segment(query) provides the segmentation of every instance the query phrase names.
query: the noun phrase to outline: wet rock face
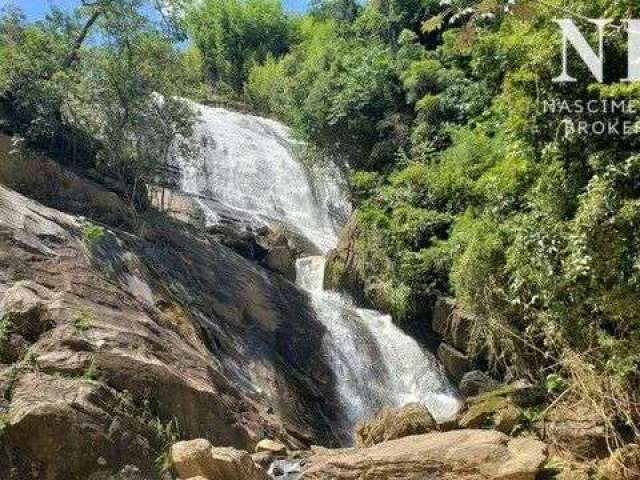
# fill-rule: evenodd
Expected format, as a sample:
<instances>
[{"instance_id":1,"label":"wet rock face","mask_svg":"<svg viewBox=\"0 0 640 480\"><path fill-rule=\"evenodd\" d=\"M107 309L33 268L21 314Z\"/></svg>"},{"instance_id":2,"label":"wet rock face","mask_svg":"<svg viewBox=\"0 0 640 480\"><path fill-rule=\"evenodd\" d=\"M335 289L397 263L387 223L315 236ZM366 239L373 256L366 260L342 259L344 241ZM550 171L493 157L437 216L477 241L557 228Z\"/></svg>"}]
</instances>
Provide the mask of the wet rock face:
<instances>
[{"instance_id":1,"label":"wet rock face","mask_svg":"<svg viewBox=\"0 0 640 480\"><path fill-rule=\"evenodd\" d=\"M229 223L208 227L207 231L218 241L243 257L258 264L275 273L280 274L290 281L295 283L296 273L296 260L302 254L317 253L317 249L311 248L308 242L288 231L281 224L270 227L265 226L256 229L249 225L239 222Z\"/></svg>"},{"instance_id":2,"label":"wet rock face","mask_svg":"<svg viewBox=\"0 0 640 480\"><path fill-rule=\"evenodd\" d=\"M287 233L284 227L277 225L274 229L268 228L263 229L259 238L258 242L266 252L260 263L268 269L281 274L290 281L295 282L296 276L296 261L299 252L292 241L289 240Z\"/></svg>"},{"instance_id":3,"label":"wet rock face","mask_svg":"<svg viewBox=\"0 0 640 480\"><path fill-rule=\"evenodd\" d=\"M0 478L8 480L29 479L35 470L46 480L83 480L100 473L116 474L129 465L151 478L158 476L154 463L166 440L158 437L149 420L176 421L185 438L203 437L217 444L252 450L260 438L271 437L291 447L333 442L330 425L333 389L332 374L320 355L323 327L316 321L305 294L279 275L272 274L188 226L162 218L150 219L137 236L93 227L82 219L54 211L0 186L0 300L8 343L1 347L3 362L14 362L0 367Z\"/></svg>"}]
</instances>

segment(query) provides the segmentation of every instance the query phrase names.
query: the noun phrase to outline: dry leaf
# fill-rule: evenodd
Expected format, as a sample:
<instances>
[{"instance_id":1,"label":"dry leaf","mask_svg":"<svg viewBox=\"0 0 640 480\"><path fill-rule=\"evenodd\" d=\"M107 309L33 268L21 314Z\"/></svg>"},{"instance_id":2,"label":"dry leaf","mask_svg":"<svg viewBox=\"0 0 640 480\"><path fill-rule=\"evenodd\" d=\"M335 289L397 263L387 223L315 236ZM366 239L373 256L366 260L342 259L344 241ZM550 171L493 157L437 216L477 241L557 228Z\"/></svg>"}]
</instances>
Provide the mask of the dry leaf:
<instances>
[{"instance_id":1,"label":"dry leaf","mask_svg":"<svg viewBox=\"0 0 640 480\"><path fill-rule=\"evenodd\" d=\"M476 8L476 12L478 15L482 15L491 13L495 14L499 7L498 0L483 0Z\"/></svg>"},{"instance_id":2,"label":"dry leaf","mask_svg":"<svg viewBox=\"0 0 640 480\"><path fill-rule=\"evenodd\" d=\"M529 21L534 17L536 13L531 1L525 0L521 0L512 7L511 11L514 16L519 19L523 21Z\"/></svg>"},{"instance_id":3,"label":"dry leaf","mask_svg":"<svg viewBox=\"0 0 640 480\"><path fill-rule=\"evenodd\" d=\"M471 25L465 25L460 31L457 38L456 42L456 46L460 51L464 51L470 49L474 42L477 36L476 29Z\"/></svg>"}]
</instances>

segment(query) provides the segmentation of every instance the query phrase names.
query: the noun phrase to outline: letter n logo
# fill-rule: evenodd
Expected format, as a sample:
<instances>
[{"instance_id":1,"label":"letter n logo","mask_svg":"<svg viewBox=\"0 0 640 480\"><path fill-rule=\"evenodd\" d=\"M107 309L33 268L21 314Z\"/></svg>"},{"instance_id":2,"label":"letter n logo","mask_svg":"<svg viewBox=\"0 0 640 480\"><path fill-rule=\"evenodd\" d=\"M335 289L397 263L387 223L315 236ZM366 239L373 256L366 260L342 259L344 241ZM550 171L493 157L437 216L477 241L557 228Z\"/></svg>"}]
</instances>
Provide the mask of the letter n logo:
<instances>
[{"instance_id":1,"label":"letter n logo","mask_svg":"<svg viewBox=\"0 0 640 480\"><path fill-rule=\"evenodd\" d=\"M588 21L597 27L599 38L599 52L597 55L571 19L562 19L553 21L560 26L562 33L562 74L552 80L555 82L577 82L576 78L569 75L568 70L568 49L569 43L574 47L579 56L589 69L592 74L599 82L603 82L603 72L604 54L603 43L605 26L611 22L611 20L603 19L594 19Z\"/></svg>"}]
</instances>

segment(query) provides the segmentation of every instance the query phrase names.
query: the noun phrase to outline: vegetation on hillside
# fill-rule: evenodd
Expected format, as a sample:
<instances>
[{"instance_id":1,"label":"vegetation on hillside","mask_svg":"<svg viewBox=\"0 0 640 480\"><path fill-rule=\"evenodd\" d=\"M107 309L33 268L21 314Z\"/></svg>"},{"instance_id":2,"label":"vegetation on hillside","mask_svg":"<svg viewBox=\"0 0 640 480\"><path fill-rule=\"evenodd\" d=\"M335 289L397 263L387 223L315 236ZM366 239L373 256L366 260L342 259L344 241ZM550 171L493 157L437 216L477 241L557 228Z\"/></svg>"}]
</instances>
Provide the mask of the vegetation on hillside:
<instances>
[{"instance_id":1,"label":"vegetation on hillside","mask_svg":"<svg viewBox=\"0 0 640 480\"><path fill-rule=\"evenodd\" d=\"M357 204L358 256L372 288L369 301L394 313L397 321L423 322L435 297L452 294L469 310L478 314L472 337L477 355L484 357L500 376L526 376L542 384L550 373L567 382L573 396L587 400L610 420L612 429L638 434L640 338L640 170L637 135L566 133L561 122L566 115L544 111L544 101L638 100L638 84L618 82L626 76L627 39L623 28L607 28L605 38L607 79L599 85L576 55L570 57L571 72L579 81L570 85L551 82L560 72L560 34L553 18L571 16L595 46L595 28L580 19L610 17L617 26L623 18L637 18L640 9L635 2L565 0L550 2L371 0L362 10L354 4L355 16L326 15L338 2L320 2L321 10L297 20L298 40L283 58L270 57L250 70L244 87L248 99L267 113L282 118L327 153L345 159L351 167L351 184ZM633 113L579 113L571 118L587 121L637 121Z\"/></svg>"},{"instance_id":2,"label":"vegetation on hillside","mask_svg":"<svg viewBox=\"0 0 640 480\"><path fill-rule=\"evenodd\" d=\"M146 203L146 187L151 183L162 183L171 146L184 147L179 139L190 134L195 115L178 95L193 92L199 85L200 65L190 53L177 49L176 25L168 18L153 21L143 0L100 0L82 2L82 6L71 13L53 9L44 20L27 24L22 13L14 7L6 8L0 20L0 100L3 128L25 138L29 147L46 151L62 162L75 167L96 168L117 182L119 191L132 207L143 208Z\"/></svg>"},{"instance_id":3,"label":"vegetation on hillside","mask_svg":"<svg viewBox=\"0 0 640 480\"><path fill-rule=\"evenodd\" d=\"M626 83L627 40L620 20L639 17L640 7L634 0L370 0L364 6L353 0L315 0L308 15L287 16L277 0L207 0L187 6L182 2L155 22L143 14L143 0L100 0L86 4L71 16L55 10L43 21L29 25L16 10L7 10L0 20L0 100L6 127L38 147L99 169L126 185L122 195L135 205L141 188L155 181L170 144L189 133L194 117L179 96L205 100L211 93L243 99L265 114L282 119L326 156L339 158L348 164L356 208L357 254L375 294L368 301L393 313L399 322L423 323L436 296L453 295L478 318L472 336L476 352L502 377L526 377L543 384L548 377L563 388L550 388L551 394L586 399L620 436L639 436L640 410L640 160L638 135L564 133L561 114L544 111L544 101L640 100L638 82ZM615 24L605 30L606 82L597 84L577 56L570 57L571 72L579 81L568 85L551 82L560 71L560 36L554 18L571 16L596 46L595 30L584 18L612 17ZM575 113L574 120L637 121L634 113ZM190 37L189 47L177 42Z\"/></svg>"}]
</instances>

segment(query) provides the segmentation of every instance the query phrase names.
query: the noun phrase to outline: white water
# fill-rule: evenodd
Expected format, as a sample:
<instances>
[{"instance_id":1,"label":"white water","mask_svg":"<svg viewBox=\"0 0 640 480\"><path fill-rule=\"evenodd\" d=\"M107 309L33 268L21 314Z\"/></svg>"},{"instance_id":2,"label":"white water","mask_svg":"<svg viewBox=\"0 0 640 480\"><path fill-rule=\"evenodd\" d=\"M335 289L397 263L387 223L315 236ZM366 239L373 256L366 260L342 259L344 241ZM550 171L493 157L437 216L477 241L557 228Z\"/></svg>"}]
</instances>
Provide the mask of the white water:
<instances>
[{"instance_id":1,"label":"white water","mask_svg":"<svg viewBox=\"0 0 640 480\"><path fill-rule=\"evenodd\" d=\"M203 197L201 201L209 223L215 224L225 216L257 224L283 223L308 238L324 252L334 247L336 226L330 212L340 212L343 216L348 214L349 206L340 183L339 172L329 164L321 171L311 172L296 160L295 150L302 146L293 141L287 128L275 121L220 109L199 106L201 123L195 128L197 159L182 166L183 173L182 186L183 190ZM311 174L332 180L313 184L307 179Z\"/></svg>"},{"instance_id":2,"label":"white water","mask_svg":"<svg viewBox=\"0 0 640 480\"><path fill-rule=\"evenodd\" d=\"M241 219L252 225L281 223L303 235L324 254L336 245L338 232L351 207L345 197L344 183L337 168L329 164L319 172L311 172L296 159L295 151L299 146L293 141L287 128L274 121L214 108L200 107L201 119L193 141L199 151L196 162L182 163L182 189L199 197L209 223L218 223L226 217ZM392 323L391 317L375 311L357 308L347 296L335 292L323 291L325 256L313 256L297 260L297 284L308 292L318 319L327 330L323 345L327 361L335 373L337 394L342 405L343 420L338 427L348 430L360 419L370 417L380 408L386 406L401 406L410 402L422 402L439 422L454 416L459 407L459 400L434 356Z\"/></svg>"}]
</instances>

